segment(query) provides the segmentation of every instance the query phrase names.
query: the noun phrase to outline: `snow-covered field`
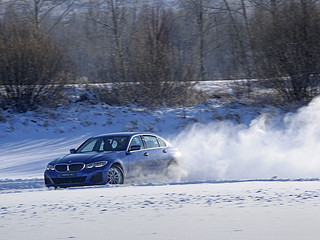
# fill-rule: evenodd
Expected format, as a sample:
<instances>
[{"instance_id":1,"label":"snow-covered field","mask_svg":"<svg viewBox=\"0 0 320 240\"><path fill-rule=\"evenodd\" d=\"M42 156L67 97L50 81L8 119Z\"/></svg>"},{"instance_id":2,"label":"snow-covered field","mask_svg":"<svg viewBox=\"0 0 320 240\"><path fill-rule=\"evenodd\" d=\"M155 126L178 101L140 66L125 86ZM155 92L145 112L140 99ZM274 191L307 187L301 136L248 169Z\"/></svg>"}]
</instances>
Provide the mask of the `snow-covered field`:
<instances>
[{"instance_id":1,"label":"snow-covered field","mask_svg":"<svg viewBox=\"0 0 320 240\"><path fill-rule=\"evenodd\" d=\"M255 182L220 183L191 183L164 185L133 185L117 187L96 187L50 191L43 189L38 190L6 191L0 193L0 239L146 239L179 239L183 240L194 239L236 239L255 240L259 239L296 240L315 240L319 238L320 204L319 200L320 192L319 181L304 182L257 181Z\"/></svg>"},{"instance_id":2,"label":"snow-covered field","mask_svg":"<svg viewBox=\"0 0 320 240\"><path fill-rule=\"evenodd\" d=\"M72 109L60 108L56 110L41 109L23 114L0 113L0 239L164 239L297 239L318 239L320 231L317 226L320 219L319 197L320 193L319 177L320 173L320 98L316 98L309 105L291 113L279 108L255 106L242 102L233 102L225 105L215 99L207 104L189 108L165 108L152 111L137 107L114 107L106 105L88 105L82 102L75 104ZM174 183L155 178L139 182L127 183L122 186L108 186L73 188L62 190L49 190L44 187L42 175L48 161L67 153L70 148L74 148L91 135L117 131L146 131L160 134L182 150L183 169L181 179Z\"/></svg>"}]
</instances>

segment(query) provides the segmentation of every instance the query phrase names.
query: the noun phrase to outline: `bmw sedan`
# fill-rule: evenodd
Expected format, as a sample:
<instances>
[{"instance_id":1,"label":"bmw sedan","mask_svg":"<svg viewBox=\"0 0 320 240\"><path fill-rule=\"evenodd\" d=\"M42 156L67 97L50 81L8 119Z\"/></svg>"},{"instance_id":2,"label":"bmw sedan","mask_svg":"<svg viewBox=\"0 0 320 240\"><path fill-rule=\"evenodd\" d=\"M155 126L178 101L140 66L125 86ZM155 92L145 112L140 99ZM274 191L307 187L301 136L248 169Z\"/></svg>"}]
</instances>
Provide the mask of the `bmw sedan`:
<instances>
[{"instance_id":1,"label":"bmw sedan","mask_svg":"<svg viewBox=\"0 0 320 240\"><path fill-rule=\"evenodd\" d=\"M96 185L113 184L120 184L124 183L125 179L152 174L166 174L171 167L178 165L179 150L175 148L164 139L153 134L137 133L112 133L89 138L76 149L71 149L69 154L53 161L49 162L44 173L45 186L54 188L63 187Z\"/></svg>"}]
</instances>

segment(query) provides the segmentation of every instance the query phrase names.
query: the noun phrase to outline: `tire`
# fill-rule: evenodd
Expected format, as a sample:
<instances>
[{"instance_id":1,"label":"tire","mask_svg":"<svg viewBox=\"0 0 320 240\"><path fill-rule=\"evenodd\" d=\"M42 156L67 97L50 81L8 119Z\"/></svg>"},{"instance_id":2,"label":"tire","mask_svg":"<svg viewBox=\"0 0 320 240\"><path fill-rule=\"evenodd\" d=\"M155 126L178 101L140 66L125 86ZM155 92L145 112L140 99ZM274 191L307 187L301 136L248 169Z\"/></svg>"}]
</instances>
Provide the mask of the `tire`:
<instances>
[{"instance_id":1,"label":"tire","mask_svg":"<svg viewBox=\"0 0 320 240\"><path fill-rule=\"evenodd\" d=\"M123 184L124 180L124 175L122 169L118 166L111 166L108 171L108 175L107 184Z\"/></svg>"},{"instance_id":2,"label":"tire","mask_svg":"<svg viewBox=\"0 0 320 240\"><path fill-rule=\"evenodd\" d=\"M171 181L178 181L180 179L180 175L179 172L180 172L178 163L175 161L171 161L168 165L166 171L165 175L166 175L170 182Z\"/></svg>"}]
</instances>

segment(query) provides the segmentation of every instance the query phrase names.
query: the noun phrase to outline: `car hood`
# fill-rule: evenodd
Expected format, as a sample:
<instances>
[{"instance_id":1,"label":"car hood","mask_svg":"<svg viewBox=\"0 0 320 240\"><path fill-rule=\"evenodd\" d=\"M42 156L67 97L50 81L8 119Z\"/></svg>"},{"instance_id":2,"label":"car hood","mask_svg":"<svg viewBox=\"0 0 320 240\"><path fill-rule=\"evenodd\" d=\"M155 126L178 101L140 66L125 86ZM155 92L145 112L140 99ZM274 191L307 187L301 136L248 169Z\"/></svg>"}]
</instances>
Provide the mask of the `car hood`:
<instances>
[{"instance_id":1,"label":"car hood","mask_svg":"<svg viewBox=\"0 0 320 240\"><path fill-rule=\"evenodd\" d=\"M56 159L49 163L55 165L55 164L68 163L79 163L79 162L87 164L88 163L99 161L115 159L118 154L118 152L103 152L99 153L95 152L92 152L88 153L80 153L70 154L60 158Z\"/></svg>"}]
</instances>

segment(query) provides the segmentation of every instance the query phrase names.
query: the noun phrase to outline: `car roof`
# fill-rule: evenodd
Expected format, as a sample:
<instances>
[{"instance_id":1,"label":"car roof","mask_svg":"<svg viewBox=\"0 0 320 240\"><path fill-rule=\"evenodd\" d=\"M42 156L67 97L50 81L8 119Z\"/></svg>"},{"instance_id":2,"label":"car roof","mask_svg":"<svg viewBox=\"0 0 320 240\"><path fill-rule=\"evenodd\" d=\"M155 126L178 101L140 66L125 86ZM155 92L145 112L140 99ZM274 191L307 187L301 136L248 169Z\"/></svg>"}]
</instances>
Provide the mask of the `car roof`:
<instances>
[{"instance_id":1,"label":"car roof","mask_svg":"<svg viewBox=\"0 0 320 240\"><path fill-rule=\"evenodd\" d=\"M156 135L151 133L135 132L116 132L112 133L108 133L95 136L92 137L100 137L115 136L125 136L130 137L135 135L144 134L149 135L153 135L157 136Z\"/></svg>"}]
</instances>

